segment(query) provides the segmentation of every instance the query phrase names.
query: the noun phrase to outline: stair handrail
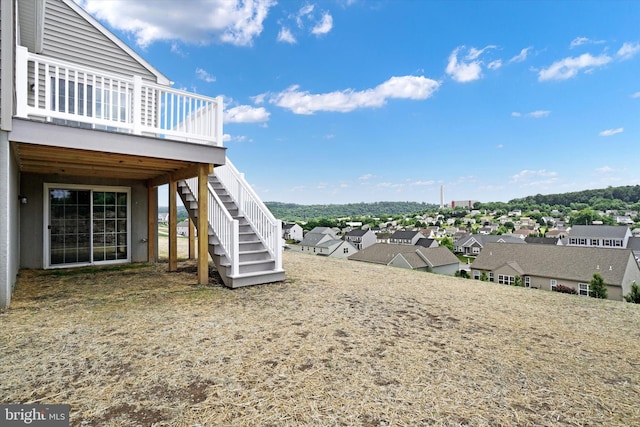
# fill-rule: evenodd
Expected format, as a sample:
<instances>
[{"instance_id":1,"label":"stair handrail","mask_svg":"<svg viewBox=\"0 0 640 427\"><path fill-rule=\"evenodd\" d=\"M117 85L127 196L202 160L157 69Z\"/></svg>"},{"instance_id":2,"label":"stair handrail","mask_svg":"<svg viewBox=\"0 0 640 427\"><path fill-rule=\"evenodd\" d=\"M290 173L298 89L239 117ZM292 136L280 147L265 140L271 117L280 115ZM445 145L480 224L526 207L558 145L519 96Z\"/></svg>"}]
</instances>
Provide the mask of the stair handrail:
<instances>
[{"instance_id":1,"label":"stair handrail","mask_svg":"<svg viewBox=\"0 0 640 427\"><path fill-rule=\"evenodd\" d=\"M207 181L208 191L208 210L207 214L208 224L210 229L218 240L222 248L230 263L230 267L227 267L227 276L232 277L237 276L239 271L239 221L232 217L210 184ZM198 201L198 177L185 180L186 184L195 200ZM198 229L199 236L204 235Z\"/></svg>"},{"instance_id":2,"label":"stair handrail","mask_svg":"<svg viewBox=\"0 0 640 427\"><path fill-rule=\"evenodd\" d=\"M276 270L282 270L282 241L281 222L273 216L271 212L262 201L244 177L227 157L225 165L214 168L214 174L224 186L232 199L238 207L239 211L245 218L252 227L275 261L275 266Z\"/></svg>"}]
</instances>

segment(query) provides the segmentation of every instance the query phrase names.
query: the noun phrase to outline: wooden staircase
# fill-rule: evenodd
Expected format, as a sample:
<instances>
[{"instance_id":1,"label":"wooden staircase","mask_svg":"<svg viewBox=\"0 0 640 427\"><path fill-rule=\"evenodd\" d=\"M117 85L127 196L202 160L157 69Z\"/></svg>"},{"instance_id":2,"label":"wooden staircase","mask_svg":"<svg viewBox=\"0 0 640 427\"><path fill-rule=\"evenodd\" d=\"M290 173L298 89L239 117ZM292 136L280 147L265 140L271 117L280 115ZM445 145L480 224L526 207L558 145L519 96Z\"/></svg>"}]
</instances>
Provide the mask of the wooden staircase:
<instances>
[{"instance_id":1,"label":"wooden staircase","mask_svg":"<svg viewBox=\"0 0 640 427\"><path fill-rule=\"evenodd\" d=\"M247 205L233 196L215 172L209 176L209 203L214 205L214 210L210 209L208 233L209 253L225 285L232 288L283 281L286 273L282 268L282 259L281 228L280 223L271 216L271 220L276 220L275 227L257 223L262 221L264 216L270 216L270 212L255 214L254 209L250 209L252 214L247 214L240 205ZM194 183L187 181L178 182L178 192L193 221L197 225L197 203ZM254 206L256 202L252 200L248 207ZM246 197L242 196L244 202Z\"/></svg>"}]
</instances>

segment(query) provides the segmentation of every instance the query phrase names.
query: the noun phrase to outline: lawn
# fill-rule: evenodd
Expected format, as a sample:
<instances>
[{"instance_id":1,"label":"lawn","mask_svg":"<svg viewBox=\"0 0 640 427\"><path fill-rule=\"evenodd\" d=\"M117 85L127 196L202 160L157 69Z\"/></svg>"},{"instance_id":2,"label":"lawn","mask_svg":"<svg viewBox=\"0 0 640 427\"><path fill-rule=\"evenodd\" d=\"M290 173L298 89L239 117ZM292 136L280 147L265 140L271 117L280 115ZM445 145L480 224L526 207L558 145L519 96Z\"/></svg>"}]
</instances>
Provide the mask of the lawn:
<instances>
[{"instance_id":1,"label":"lawn","mask_svg":"<svg viewBox=\"0 0 640 427\"><path fill-rule=\"evenodd\" d=\"M619 426L640 425L640 306L467 280L350 261L325 258L286 251L284 261L288 279L283 283L232 290L221 287L213 275L209 286L197 286L194 263L182 262L178 273L167 273L164 264L57 272L28 270L21 273L11 308L0 313L0 393L2 403L70 403L73 426L266 426L332 425L363 426L502 426Z\"/></svg>"}]
</instances>

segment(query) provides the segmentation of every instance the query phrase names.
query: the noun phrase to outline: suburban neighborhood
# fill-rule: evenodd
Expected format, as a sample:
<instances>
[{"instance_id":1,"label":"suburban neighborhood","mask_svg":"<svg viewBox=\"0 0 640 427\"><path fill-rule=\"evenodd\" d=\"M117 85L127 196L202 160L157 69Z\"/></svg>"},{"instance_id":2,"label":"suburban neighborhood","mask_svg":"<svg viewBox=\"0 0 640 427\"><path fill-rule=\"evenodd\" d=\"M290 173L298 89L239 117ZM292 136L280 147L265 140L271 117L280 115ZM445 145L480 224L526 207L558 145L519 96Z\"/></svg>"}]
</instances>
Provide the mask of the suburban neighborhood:
<instances>
[{"instance_id":1,"label":"suburban neighborhood","mask_svg":"<svg viewBox=\"0 0 640 427\"><path fill-rule=\"evenodd\" d=\"M541 216L536 220L516 209L500 214L474 209L470 200L465 206L452 210L444 209L429 215L412 215L402 218L378 219L372 222L358 218L342 218L343 227L316 227L306 232L303 228L304 223L283 223L283 239L287 242L284 248L308 254L340 258L445 275L467 277L473 280L551 291L563 291L584 296L590 295L590 283L595 273L601 275L607 287L607 299L622 301L631 291L634 284L640 284L640 226L634 227L633 217L638 218L638 212L634 210L599 212L612 217L617 225L606 225L600 222L589 225L570 225L570 219L553 212L554 216ZM410 227L410 222L421 226Z\"/></svg>"}]
</instances>

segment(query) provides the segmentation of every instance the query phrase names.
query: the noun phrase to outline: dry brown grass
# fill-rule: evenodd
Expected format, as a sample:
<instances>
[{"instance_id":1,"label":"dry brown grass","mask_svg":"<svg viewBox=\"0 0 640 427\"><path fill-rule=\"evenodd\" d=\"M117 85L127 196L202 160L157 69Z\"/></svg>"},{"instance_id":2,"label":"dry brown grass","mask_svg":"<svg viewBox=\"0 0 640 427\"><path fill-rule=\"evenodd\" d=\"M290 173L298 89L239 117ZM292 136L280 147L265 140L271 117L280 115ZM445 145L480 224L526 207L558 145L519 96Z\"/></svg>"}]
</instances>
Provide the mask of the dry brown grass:
<instances>
[{"instance_id":1,"label":"dry brown grass","mask_svg":"<svg viewBox=\"0 0 640 427\"><path fill-rule=\"evenodd\" d=\"M479 426L619 426L640 425L640 306L460 279L288 252L285 257L288 280L284 283L228 291L213 281L209 286L196 286L192 264L182 263L183 272L168 274L162 265L100 271L83 271L58 276L42 271L22 272L11 309L0 315L0 402L69 403L74 426L207 426L222 425L255 426L339 425L372 426L464 425Z\"/></svg>"}]
</instances>

